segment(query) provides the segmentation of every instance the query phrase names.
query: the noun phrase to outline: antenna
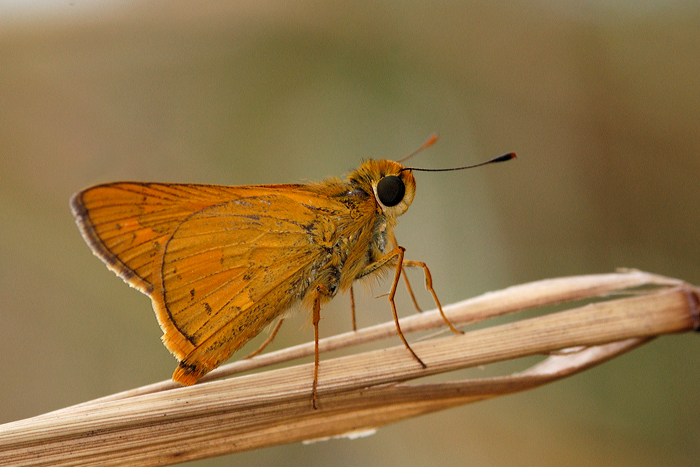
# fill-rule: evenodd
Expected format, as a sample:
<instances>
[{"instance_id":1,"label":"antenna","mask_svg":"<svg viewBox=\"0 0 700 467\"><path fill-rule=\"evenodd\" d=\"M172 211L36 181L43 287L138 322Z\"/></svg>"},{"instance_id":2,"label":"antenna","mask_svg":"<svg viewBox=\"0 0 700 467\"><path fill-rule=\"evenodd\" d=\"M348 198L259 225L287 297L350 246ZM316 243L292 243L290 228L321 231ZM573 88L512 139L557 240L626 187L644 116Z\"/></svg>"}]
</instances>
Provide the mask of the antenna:
<instances>
[{"instance_id":1,"label":"antenna","mask_svg":"<svg viewBox=\"0 0 700 467\"><path fill-rule=\"evenodd\" d=\"M472 165L460 167L450 168L433 169L425 168L406 167L400 170L402 171L409 170L415 171L434 172L440 172L462 170L481 166L493 163L502 162L510 160L516 158L516 153L507 153L484 162Z\"/></svg>"},{"instance_id":2,"label":"antenna","mask_svg":"<svg viewBox=\"0 0 700 467\"><path fill-rule=\"evenodd\" d=\"M407 156L397 161L395 161L401 163L421 152L436 142L438 138L438 133L433 133L435 134L431 135L427 141L423 143L423 145L413 152Z\"/></svg>"}]
</instances>

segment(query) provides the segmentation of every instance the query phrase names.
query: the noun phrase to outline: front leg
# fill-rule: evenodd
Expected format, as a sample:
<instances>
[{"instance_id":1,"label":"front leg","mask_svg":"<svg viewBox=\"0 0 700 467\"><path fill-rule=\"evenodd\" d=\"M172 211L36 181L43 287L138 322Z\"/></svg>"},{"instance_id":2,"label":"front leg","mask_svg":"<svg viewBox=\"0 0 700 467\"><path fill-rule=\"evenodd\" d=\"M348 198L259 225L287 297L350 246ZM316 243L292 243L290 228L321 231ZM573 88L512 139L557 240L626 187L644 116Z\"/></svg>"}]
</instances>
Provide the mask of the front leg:
<instances>
[{"instance_id":1,"label":"front leg","mask_svg":"<svg viewBox=\"0 0 700 467\"><path fill-rule=\"evenodd\" d=\"M357 277L358 279L377 271L392 262L396 262L396 267L395 274L391 289L388 297L394 318L398 334L405 346L410 352L415 359L423 368L427 367L412 349L405 338L401 330L394 300L397 287L401 274L403 268L405 248L398 246L377 261L367 266Z\"/></svg>"},{"instance_id":2,"label":"front leg","mask_svg":"<svg viewBox=\"0 0 700 467\"><path fill-rule=\"evenodd\" d=\"M423 262L408 260L403 261L403 266L408 267L418 267L423 268L425 276L426 284L426 288L432 295L440 313L444 321L451 331L457 334L463 334L464 332L456 329L451 323L445 315L437 296L433 288L432 283L432 278L429 270L426 264Z\"/></svg>"},{"instance_id":3,"label":"front leg","mask_svg":"<svg viewBox=\"0 0 700 467\"><path fill-rule=\"evenodd\" d=\"M410 347L404 337L399 325L394 301L394 297L401 273L405 267L421 267L424 271L426 284L426 288L431 294L444 321L451 331L457 334L463 334L463 331L457 330L445 315L440 302L433 288L432 281L432 277L428 267L424 262L409 260L404 260L404 256L405 248L397 245L395 249L388 253L377 261L367 266L357 277L358 279L374 272L391 262L396 261L396 271L389 297L397 328L398 333L407 348L413 355L419 363L425 367L424 363L420 360ZM409 285L409 291L411 290Z\"/></svg>"},{"instance_id":4,"label":"front leg","mask_svg":"<svg viewBox=\"0 0 700 467\"><path fill-rule=\"evenodd\" d=\"M415 296L406 273L405 267L404 267L402 271L405 284L410 297L415 308L417 312L421 313L423 311L418 304ZM393 232L391 234L391 240L396 247L400 246L399 245ZM405 266L405 261L403 265Z\"/></svg>"}]
</instances>

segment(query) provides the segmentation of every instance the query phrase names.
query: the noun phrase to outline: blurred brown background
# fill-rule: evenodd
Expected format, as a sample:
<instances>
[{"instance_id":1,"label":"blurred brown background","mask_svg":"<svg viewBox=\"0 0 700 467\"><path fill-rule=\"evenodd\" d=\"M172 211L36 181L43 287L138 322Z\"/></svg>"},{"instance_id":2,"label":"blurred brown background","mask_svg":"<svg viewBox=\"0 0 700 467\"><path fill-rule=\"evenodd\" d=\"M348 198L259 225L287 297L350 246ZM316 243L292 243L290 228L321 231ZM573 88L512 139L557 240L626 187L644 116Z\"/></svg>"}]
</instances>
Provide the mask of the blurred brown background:
<instances>
[{"instance_id":1,"label":"blurred brown background","mask_svg":"<svg viewBox=\"0 0 700 467\"><path fill-rule=\"evenodd\" d=\"M418 191L411 209L400 220L397 235L410 257L430 264L439 296L447 303L521 282L565 275L609 272L618 267L634 267L700 284L698 225L700 150L700 4L694 1L532 2L313 2L95 2L75 1L33 2L23 9L0 1L0 355L0 422L8 422L171 377L175 362L159 341L160 333L148 298L125 285L91 254L78 233L67 204L72 193L96 182L123 180L248 184L294 182L345 174L364 158L400 158L415 149L433 132L440 132L440 142L411 162L428 168L472 164L510 150L519 153L517 161L472 171L443 174L417 173ZM476 465L697 466L697 441L700 434L700 340L691 334L666 337L593 370L541 389L388 426L369 438L279 447L193 463L198 466L239 465ZM385 301L371 299L389 287L385 282L360 300L359 321L363 326L390 319ZM322 335L349 330L348 297L340 297L323 311ZM302 316L274 342L277 348L313 338ZM428 308L431 298L422 291L418 299ZM412 312L403 296L402 313Z\"/></svg>"}]
</instances>

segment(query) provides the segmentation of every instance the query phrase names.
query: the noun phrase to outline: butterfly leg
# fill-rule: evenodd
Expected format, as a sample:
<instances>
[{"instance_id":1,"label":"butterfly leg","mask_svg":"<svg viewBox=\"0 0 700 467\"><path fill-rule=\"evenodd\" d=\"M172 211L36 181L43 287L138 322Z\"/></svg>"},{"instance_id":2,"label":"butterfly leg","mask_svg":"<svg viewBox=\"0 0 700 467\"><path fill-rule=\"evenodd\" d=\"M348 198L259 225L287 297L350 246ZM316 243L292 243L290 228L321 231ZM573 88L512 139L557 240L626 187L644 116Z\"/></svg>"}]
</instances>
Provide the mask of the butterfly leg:
<instances>
[{"instance_id":1,"label":"butterfly leg","mask_svg":"<svg viewBox=\"0 0 700 467\"><path fill-rule=\"evenodd\" d=\"M315 348L314 357L314 370L312 396L312 404L314 409L318 409L317 402L318 368L319 368L319 336L318 325L320 321L320 314L321 296L331 294L327 286L320 284L316 286L316 289L313 304L313 317L312 319L314 327Z\"/></svg>"},{"instance_id":2,"label":"butterfly leg","mask_svg":"<svg viewBox=\"0 0 700 467\"><path fill-rule=\"evenodd\" d=\"M418 304L411 286L405 269L402 264L403 277L407 290L414 306L417 312L421 313L423 311ZM391 235L391 239L390 239L393 244L395 248L399 246L395 236L392 231Z\"/></svg>"},{"instance_id":3,"label":"butterfly leg","mask_svg":"<svg viewBox=\"0 0 700 467\"><path fill-rule=\"evenodd\" d=\"M422 313L423 310L422 310L418 304L411 286L405 269L402 264L403 275L404 281L409 294L414 306L417 311L417 312Z\"/></svg>"},{"instance_id":4,"label":"butterfly leg","mask_svg":"<svg viewBox=\"0 0 700 467\"><path fill-rule=\"evenodd\" d=\"M356 278L360 278L371 273L376 271L389 263L396 261L396 266L395 275L393 280L391 289L388 296L398 334L405 346L410 352L415 359L423 368L428 368L425 364L417 355L410 346L404 336L401 330L395 303L394 299L396 291L401 275L403 269L405 248L398 245L396 248L375 262L366 267Z\"/></svg>"},{"instance_id":5,"label":"butterfly leg","mask_svg":"<svg viewBox=\"0 0 700 467\"><path fill-rule=\"evenodd\" d=\"M245 357L243 359L249 359L261 353L273 340L281 327L282 323L284 322L284 318L280 318L271 332L267 339L254 351Z\"/></svg>"},{"instance_id":6,"label":"butterfly leg","mask_svg":"<svg viewBox=\"0 0 700 467\"><path fill-rule=\"evenodd\" d=\"M410 346L404 336L400 328L398 316L394 299L396 291L403 267L405 248L398 246L398 247L386 256L390 256L394 251L397 258L398 258L395 276L392 285L389 296L389 300L398 333L405 346L416 360L423 368L428 368L425 364L417 355Z\"/></svg>"},{"instance_id":7,"label":"butterfly leg","mask_svg":"<svg viewBox=\"0 0 700 467\"><path fill-rule=\"evenodd\" d=\"M417 312L421 313L423 311L418 304L409 280L405 269L402 265L403 277L404 281L408 292L412 302ZM351 313L352 319L352 325L353 331L357 331L356 322L354 291L352 284L350 290ZM395 248L398 247L398 243L394 235L392 234L391 240L393 243ZM365 275L367 274L361 274L360 277Z\"/></svg>"},{"instance_id":8,"label":"butterfly leg","mask_svg":"<svg viewBox=\"0 0 700 467\"><path fill-rule=\"evenodd\" d=\"M355 306L354 291L352 284L350 287L350 299L351 309L352 323L352 327L353 331L357 331L356 322Z\"/></svg>"},{"instance_id":9,"label":"butterfly leg","mask_svg":"<svg viewBox=\"0 0 700 467\"><path fill-rule=\"evenodd\" d=\"M464 332L456 329L451 323L445 315L437 296L433 288L431 275L427 265L423 262L408 260L403 261L403 266L408 267L418 267L423 268L425 276L426 284L426 289L431 293L441 315L444 321L451 331L457 334L463 334Z\"/></svg>"}]
</instances>

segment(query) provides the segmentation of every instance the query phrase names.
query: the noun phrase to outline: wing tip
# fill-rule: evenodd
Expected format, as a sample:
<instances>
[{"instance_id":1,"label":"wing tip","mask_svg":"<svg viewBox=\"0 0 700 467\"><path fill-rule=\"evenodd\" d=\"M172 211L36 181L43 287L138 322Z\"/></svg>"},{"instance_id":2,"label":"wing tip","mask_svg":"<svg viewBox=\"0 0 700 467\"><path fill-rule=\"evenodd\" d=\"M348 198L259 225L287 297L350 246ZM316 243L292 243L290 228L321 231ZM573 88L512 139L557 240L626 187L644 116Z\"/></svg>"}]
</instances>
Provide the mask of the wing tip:
<instances>
[{"instance_id":1,"label":"wing tip","mask_svg":"<svg viewBox=\"0 0 700 467\"><path fill-rule=\"evenodd\" d=\"M173 380L185 386L190 386L196 383L204 375L210 371L201 365L196 364L191 364L180 362L178 366L175 370L172 376Z\"/></svg>"},{"instance_id":2,"label":"wing tip","mask_svg":"<svg viewBox=\"0 0 700 467\"><path fill-rule=\"evenodd\" d=\"M145 294L151 296L154 290L153 285L140 276L133 270L127 266L115 255L107 248L100 238L90 217L90 213L85 204L84 194L91 189L87 189L73 194L70 199L70 207L81 235L90 248L94 255L101 259L107 267L131 286Z\"/></svg>"}]
</instances>

